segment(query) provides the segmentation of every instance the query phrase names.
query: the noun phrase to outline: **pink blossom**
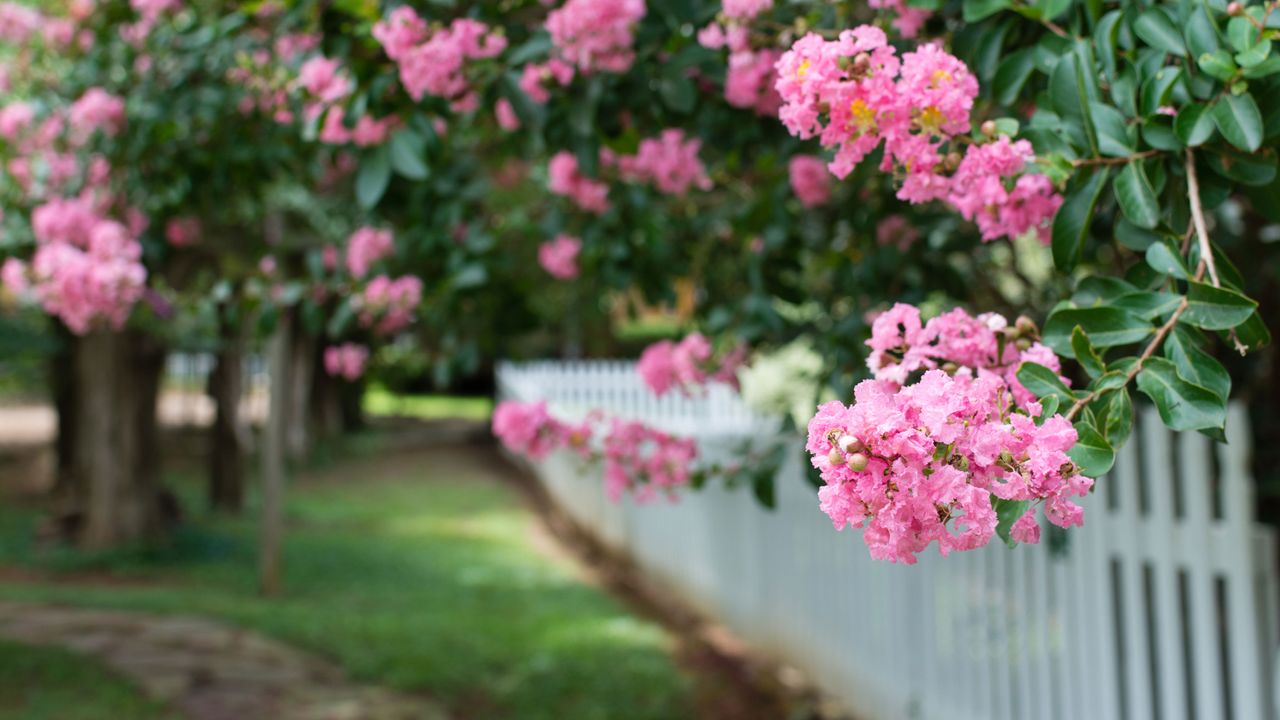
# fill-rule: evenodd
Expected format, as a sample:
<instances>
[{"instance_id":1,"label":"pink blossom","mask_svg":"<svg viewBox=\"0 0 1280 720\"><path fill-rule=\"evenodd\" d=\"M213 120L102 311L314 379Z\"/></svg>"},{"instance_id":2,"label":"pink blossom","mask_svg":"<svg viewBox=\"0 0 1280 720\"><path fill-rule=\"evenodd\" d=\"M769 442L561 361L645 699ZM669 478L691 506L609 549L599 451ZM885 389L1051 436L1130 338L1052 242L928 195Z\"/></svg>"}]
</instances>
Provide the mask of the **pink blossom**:
<instances>
[{"instance_id":1,"label":"pink blossom","mask_svg":"<svg viewBox=\"0 0 1280 720\"><path fill-rule=\"evenodd\" d=\"M333 145L345 145L352 141L352 131L345 126L344 111L340 106L333 106L326 112L318 134L320 142Z\"/></svg>"},{"instance_id":2,"label":"pink blossom","mask_svg":"<svg viewBox=\"0 0 1280 720\"><path fill-rule=\"evenodd\" d=\"M644 0L568 0L564 5L548 14L546 27L559 56L585 74L597 71L621 73L630 68L635 58L633 46L635 25L644 17L646 10Z\"/></svg>"},{"instance_id":3,"label":"pink blossom","mask_svg":"<svg viewBox=\"0 0 1280 720\"><path fill-rule=\"evenodd\" d=\"M806 155L796 155L791 158L788 165L790 185L794 194L806 208L812 208L825 204L831 199L831 176L826 167L826 163L818 157Z\"/></svg>"},{"instance_id":4,"label":"pink blossom","mask_svg":"<svg viewBox=\"0 0 1280 720\"><path fill-rule=\"evenodd\" d=\"M535 103L544 104L548 102L550 97L547 87L553 83L562 87L568 85L573 79L575 72L573 66L566 63L557 58L553 58L542 64L531 63L524 66L519 84L522 91Z\"/></svg>"},{"instance_id":5,"label":"pink blossom","mask_svg":"<svg viewBox=\"0 0 1280 720\"><path fill-rule=\"evenodd\" d=\"M915 38L924 24L932 15L932 11L910 6L906 0L868 0L868 6L877 9L891 10L897 15L891 23L901 37L908 39Z\"/></svg>"},{"instance_id":6,"label":"pink blossom","mask_svg":"<svg viewBox=\"0 0 1280 720\"><path fill-rule=\"evenodd\" d=\"M737 372L745 362L747 350L744 346L738 346L716 359L710 341L700 333L692 333L678 343L666 340L655 343L645 349L637 364L637 370L643 381L655 395L660 396L675 388L685 396L691 396L709 381L721 382L737 388Z\"/></svg>"},{"instance_id":7,"label":"pink blossom","mask_svg":"<svg viewBox=\"0 0 1280 720\"><path fill-rule=\"evenodd\" d=\"M23 101L15 101L0 109L0 137L12 142L17 140L19 136L32 126L35 118L35 110L33 106Z\"/></svg>"},{"instance_id":8,"label":"pink blossom","mask_svg":"<svg viewBox=\"0 0 1280 720\"><path fill-rule=\"evenodd\" d=\"M351 142L360 147L365 147L379 145L386 142L390 133L398 124L398 117L390 116L378 120L368 114L360 116L351 132Z\"/></svg>"},{"instance_id":9,"label":"pink blossom","mask_svg":"<svg viewBox=\"0 0 1280 720\"><path fill-rule=\"evenodd\" d=\"M86 140L95 130L101 130L106 136L112 136L118 133L124 125L124 115L125 109L123 99L109 93L101 88L95 87L88 90L72 104L68 112L68 121L75 136Z\"/></svg>"},{"instance_id":10,"label":"pink blossom","mask_svg":"<svg viewBox=\"0 0 1280 720\"><path fill-rule=\"evenodd\" d=\"M520 121L513 108L509 100L505 98L501 98L495 103L494 114L500 128L507 132L511 132L519 129L521 125Z\"/></svg>"},{"instance_id":11,"label":"pink blossom","mask_svg":"<svg viewBox=\"0 0 1280 720\"><path fill-rule=\"evenodd\" d=\"M352 81L341 72L340 60L317 56L306 61L299 70L298 83L313 97L325 104L338 102L350 94L354 88Z\"/></svg>"},{"instance_id":12,"label":"pink blossom","mask_svg":"<svg viewBox=\"0 0 1280 720\"><path fill-rule=\"evenodd\" d=\"M38 32L44 19L41 13L31 7L13 2L0 2L0 39L16 45L26 44L32 36Z\"/></svg>"},{"instance_id":13,"label":"pink blossom","mask_svg":"<svg viewBox=\"0 0 1280 720\"><path fill-rule=\"evenodd\" d=\"M395 252L392 231L365 226L358 229L348 238L345 259L347 271L353 278L360 279L366 276L373 264Z\"/></svg>"},{"instance_id":14,"label":"pink blossom","mask_svg":"<svg viewBox=\"0 0 1280 720\"><path fill-rule=\"evenodd\" d=\"M759 115L776 115L782 101L774 86L776 79L775 65L781 54L775 50L765 49L756 51L746 50L731 53L728 59L724 92L726 101L734 107L751 108Z\"/></svg>"},{"instance_id":15,"label":"pink blossom","mask_svg":"<svg viewBox=\"0 0 1280 720\"><path fill-rule=\"evenodd\" d=\"M901 250L905 251L919 239L919 231L911 225L909 220L904 216L896 213L884 217L877 225L876 233L877 243L883 246L895 245Z\"/></svg>"},{"instance_id":16,"label":"pink blossom","mask_svg":"<svg viewBox=\"0 0 1280 720\"><path fill-rule=\"evenodd\" d=\"M200 241L202 233L201 223L198 218L190 217L171 218L167 223L165 229L165 237L169 244L175 247L186 247L194 245Z\"/></svg>"},{"instance_id":17,"label":"pink blossom","mask_svg":"<svg viewBox=\"0 0 1280 720\"><path fill-rule=\"evenodd\" d=\"M947 200L967 219L976 222L985 241L1005 236L1014 238L1034 229L1044 243L1048 244L1051 221L1063 201L1045 175L1025 173L1026 166L1035 159L1030 143L1024 140L1011 142L1007 136L1002 136L993 142L969 147L955 174Z\"/></svg>"},{"instance_id":18,"label":"pink blossom","mask_svg":"<svg viewBox=\"0 0 1280 720\"><path fill-rule=\"evenodd\" d=\"M394 279L384 275L379 275L370 280L356 300L357 316L361 326L372 329L377 335L386 336L395 334L409 325L422 298L422 281L413 276L404 276Z\"/></svg>"},{"instance_id":19,"label":"pink blossom","mask_svg":"<svg viewBox=\"0 0 1280 720\"><path fill-rule=\"evenodd\" d=\"M561 425L549 416L545 401L534 403L521 403L509 401L500 404L495 408L492 424L493 432L510 451L527 456L534 460L541 460L557 447L562 439Z\"/></svg>"},{"instance_id":20,"label":"pink blossom","mask_svg":"<svg viewBox=\"0 0 1280 720\"><path fill-rule=\"evenodd\" d=\"M539 247L538 258L540 264L549 274L558 279L565 280L576 278L579 272L577 260L582 244L581 240L572 236L561 234L554 239L543 244Z\"/></svg>"},{"instance_id":21,"label":"pink blossom","mask_svg":"<svg viewBox=\"0 0 1280 720\"><path fill-rule=\"evenodd\" d=\"M352 343L345 343L337 346L330 346L325 349L323 360L326 373L333 377L340 377L350 382L354 382L363 375L370 352L366 346Z\"/></svg>"},{"instance_id":22,"label":"pink blossom","mask_svg":"<svg viewBox=\"0 0 1280 720\"><path fill-rule=\"evenodd\" d=\"M568 197L581 209L596 214L602 214L608 210L608 185L580 174L577 156L565 151L561 151L552 157L548 165L549 189L552 193Z\"/></svg>"},{"instance_id":23,"label":"pink blossom","mask_svg":"<svg viewBox=\"0 0 1280 720\"><path fill-rule=\"evenodd\" d=\"M617 157L616 164L623 179L630 181L652 183L660 192L670 195L683 196L693 187L708 191L713 185L698 154L702 143L697 138L687 139L681 129L666 129L656 138L649 138L641 141L634 156Z\"/></svg>"},{"instance_id":24,"label":"pink blossom","mask_svg":"<svg viewBox=\"0 0 1280 720\"><path fill-rule=\"evenodd\" d=\"M456 113L474 110L478 101L465 75L466 62L497 57L506 47L507 41L504 35L490 29L487 25L468 18L455 19L450 25L433 31L407 6L393 11L386 21L375 26L374 35L390 58L397 64L401 81L407 93L415 100L420 100L428 94L448 100Z\"/></svg>"},{"instance_id":25,"label":"pink blossom","mask_svg":"<svg viewBox=\"0 0 1280 720\"><path fill-rule=\"evenodd\" d=\"M732 19L741 21L750 20L773 6L773 0L723 0L722 9L725 16Z\"/></svg>"}]
</instances>

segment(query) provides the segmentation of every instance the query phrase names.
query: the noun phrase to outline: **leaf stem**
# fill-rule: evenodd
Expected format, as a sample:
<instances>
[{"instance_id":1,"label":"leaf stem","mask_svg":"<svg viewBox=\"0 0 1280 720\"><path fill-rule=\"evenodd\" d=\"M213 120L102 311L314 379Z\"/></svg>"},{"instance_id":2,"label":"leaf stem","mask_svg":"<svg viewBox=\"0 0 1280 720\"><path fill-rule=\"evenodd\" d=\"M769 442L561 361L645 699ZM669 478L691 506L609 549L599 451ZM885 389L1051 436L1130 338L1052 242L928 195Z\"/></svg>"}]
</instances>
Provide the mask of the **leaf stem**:
<instances>
[{"instance_id":1,"label":"leaf stem","mask_svg":"<svg viewBox=\"0 0 1280 720\"><path fill-rule=\"evenodd\" d=\"M1159 155L1164 151L1156 150L1149 150L1122 157L1102 157L1080 158L1069 161L1072 167L1097 166L1105 166L1124 165L1139 160Z\"/></svg>"},{"instance_id":2,"label":"leaf stem","mask_svg":"<svg viewBox=\"0 0 1280 720\"><path fill-rule=\"evenodd\" d=\"M1141 371L1146 361L1150 359L1169 333L1176 325L1181 316L1189 306L1188 300L1184 297L1170 317L1157 331L1155 335L1142 354L1133 365L1126 374L1124 385L1128 385ZM1068 421L1072 420L1089 402L1102 393L1096 389L1076 401L1065 416Z\"/></svg>"}]
</instances>

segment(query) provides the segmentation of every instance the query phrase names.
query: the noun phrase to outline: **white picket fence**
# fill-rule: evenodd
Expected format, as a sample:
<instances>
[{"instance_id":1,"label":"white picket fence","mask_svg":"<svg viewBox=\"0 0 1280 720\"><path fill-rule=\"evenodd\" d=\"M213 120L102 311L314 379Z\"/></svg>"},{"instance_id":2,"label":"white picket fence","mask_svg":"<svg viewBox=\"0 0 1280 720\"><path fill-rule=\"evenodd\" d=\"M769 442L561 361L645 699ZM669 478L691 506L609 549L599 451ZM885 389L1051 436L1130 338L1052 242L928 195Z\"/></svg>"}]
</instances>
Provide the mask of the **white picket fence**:
<instances>
[{"instance_id":1,"label":"white picket fence","mask_svg":"<svg viewBox=\"0 0 1280 720\"><path fill-rule=\"evenodd\" d=\"M1196 434L1170 434L1151 409L1140 411L1134 437L1086 501L1086 525L1070 531L1066 550L1053 553L1046 543L1009 550L999 544L941 559L933 551L913 568L871 561L856 531L835 532L804 477L799 439L777 479L778 507L772 512L759 507L748 492L714 487L688 494L676 504L610 504L603 495L600 469L560 452L533 467L550 494L577 522L758 648L798 668L858 716L870 720L1276 720L1272 659L1279 642L1275 540L1271 530L1254 523L1246 411L1232 406L1225 447ZM578 414L593 406L699 438L704 457L721 456L746 437L773 439L779 423L753 413L725 389L714 390L706 400L651 397L627 362L502 364L497 373L501 399L548 400L554 414Z\"/></svg>"}]
</instances>

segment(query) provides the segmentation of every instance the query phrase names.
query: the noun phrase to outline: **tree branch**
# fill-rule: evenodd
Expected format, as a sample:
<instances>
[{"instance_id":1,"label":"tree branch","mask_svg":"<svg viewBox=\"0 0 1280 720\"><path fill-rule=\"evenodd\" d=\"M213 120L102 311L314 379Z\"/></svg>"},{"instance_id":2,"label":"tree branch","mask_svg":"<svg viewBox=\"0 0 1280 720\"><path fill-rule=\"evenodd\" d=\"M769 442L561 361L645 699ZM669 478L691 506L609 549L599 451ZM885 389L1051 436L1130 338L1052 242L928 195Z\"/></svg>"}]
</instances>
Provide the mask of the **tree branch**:
<instances>
[{"instance_id":1,"label":"tree branch","mask_svg":"<svg viewBox=\"0 0 1280 720\"><path fill-rule=\"evenodd\" d=\"M1211 280L1215 287L1220 287L1220 283L1207 230L1204 214L1201 202L1193 151L1188 147L1185 157L1185 165L1187 176L1188 189L1192 218L1199 244L1201 261L1207 269Z\"/></svg>"}]
</instances>

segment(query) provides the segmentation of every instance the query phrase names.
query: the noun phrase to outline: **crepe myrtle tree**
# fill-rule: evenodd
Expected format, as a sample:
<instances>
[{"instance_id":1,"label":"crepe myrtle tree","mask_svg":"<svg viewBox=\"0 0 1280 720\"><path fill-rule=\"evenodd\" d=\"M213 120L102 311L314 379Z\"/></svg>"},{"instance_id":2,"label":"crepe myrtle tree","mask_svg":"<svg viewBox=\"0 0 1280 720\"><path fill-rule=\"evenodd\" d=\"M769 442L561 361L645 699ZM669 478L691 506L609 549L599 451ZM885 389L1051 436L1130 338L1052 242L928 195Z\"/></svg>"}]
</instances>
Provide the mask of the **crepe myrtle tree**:
<instances>
[{"instance_id":1,"label":"crepe myrtle tree","mask_svg":"<svg viewBox=\"0 0 1280 720\"><path fill-rule=\"evenodd\" d=\"M3 133L5 220L3 285L6 299L36 306L51 317L68 342L54 369L59 418L60 530L86 547L104 547L160 536L177 514L172 499L160 488L155 407L164 354L182 313L196 308L223 283L254 264L264 250L262 190L276 178L299 172L306 146L294 128L250 112L244 103L248 90L234 75L235 70L273 45L272 15L241 11L237 3L122 0L24 6L5 2Z\"/></svg>"},{"instance_id":2,"label":"crepe myrtle tree","mask_svg":"<svg viewBox=\"0 0 1280 720\"><path fill-rule=\"evenodd\" d=\"M1261 349L1270 335L1221 239L1225 217L1271 211L1280 111L1268 91L1280 66L1272 54L1273 4L909 2L794 4L571 0L557 7L439 9L399 4L364 16L383 57L362 50L374 95L475 125L486 115L509 137L492 140L491 151L523 158L558 201L533 217L548 243L548 280L590 273L594 283L667 292L677 276L698 278L700 325L762 345L802 331L824 350L833 379L851 384L863 356L874 379L858 386L854 405L825 406L811 425L809 448L825 481L821 502L838 525L862 525L877 557L908 562L935 540L943 551L981 546L992 538L1039 539L1038 511L1062 527L1083 521L1070 496L1087 492L1131 432L1134 390L1150 398L1169 427L1222 437L1231 380L1217 356ZM365 205L376 205L393 174L426 175L394 147L362 157L356 188ZM1058 277L1020 282L1018 292L988 286L982 270L993 265L1016 277L1029 240L1047 244ZM939 295L975 308L1043 313L1042 322L991 314L946 313L927 321L905 304L868 323L863 311ZM939 397L946 412L916 424L916 415ZM833 178L814 173L803 155L819 155ZM946 268L961 249L974 255L957 270ZM871 421L907 417L898 427Z\"/></svg>"}]
</instances>

